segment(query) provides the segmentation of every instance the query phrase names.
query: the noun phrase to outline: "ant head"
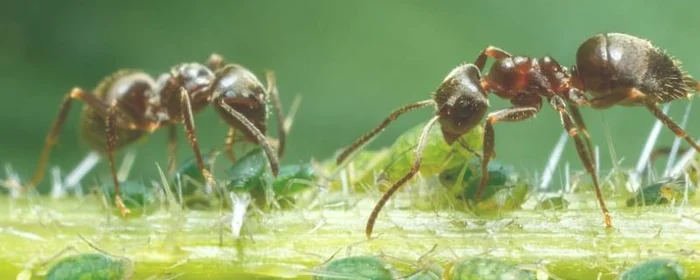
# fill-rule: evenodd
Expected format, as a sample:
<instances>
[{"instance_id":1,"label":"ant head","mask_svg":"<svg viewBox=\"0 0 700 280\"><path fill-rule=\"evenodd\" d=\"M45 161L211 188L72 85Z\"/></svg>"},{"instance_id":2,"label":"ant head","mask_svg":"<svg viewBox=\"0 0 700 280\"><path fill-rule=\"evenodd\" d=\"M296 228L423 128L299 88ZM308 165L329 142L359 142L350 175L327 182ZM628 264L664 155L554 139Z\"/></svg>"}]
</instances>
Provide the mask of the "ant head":
<instances>
[{"instance_id":1,"label":"ant head","mask_svg":"<svg viewBox=\"0 0 700 280\"><path fill-rule=\"evenodd\" d=\"M434 99L437 106L439 118L444 139L450 145L458 138L471 130L474 126L478 125L485 115L489 104L484 90L481 85L481 77L478 68L472 64L465 64L459 66L451 71L437 90L434 96Z\"/></svg>"},{"instance_id":2,"label":"ant head","mask_svg":"<svg viewBox=\"0 0 700 280\"><path fill-rule=\"evenodd\" d=\"M225 121L230 125L242 131L252 138L250 130L236 118L232 117L229 111L221 105L222 102L245 117L261 132L265 135L266 129L268 93L256 76L250 71L242 66L234 64L229 64L216 71L216 78L213 82L210 88L210 99L213 106Z\"/></svg>"}]
</instances>

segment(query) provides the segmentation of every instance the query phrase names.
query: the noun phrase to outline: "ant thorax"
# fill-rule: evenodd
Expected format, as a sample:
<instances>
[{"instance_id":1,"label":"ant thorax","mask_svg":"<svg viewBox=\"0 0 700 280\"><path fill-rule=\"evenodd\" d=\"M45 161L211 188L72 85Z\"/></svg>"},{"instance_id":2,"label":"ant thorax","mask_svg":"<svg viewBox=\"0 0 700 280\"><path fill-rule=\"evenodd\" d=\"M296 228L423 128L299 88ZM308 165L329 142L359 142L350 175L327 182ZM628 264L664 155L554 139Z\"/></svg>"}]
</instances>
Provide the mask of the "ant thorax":
<instances>
[{"instance_id":1,"label":"ant thorax","mask_svg":"<svg viewBox=\"0 0 700 280\"><path fill-rule=\"evenodd\" d=\"M181 96L183 92L189 96L192 107L192 111L196 112L203 108L206 104L208 96L206 94L215 78L213 72L203 65L198 63L188 63L173 67L169 73L161 74L156 82L155 90L149 96L149 106L147 109L147 115L151 117L154 122L160 123L177 121L181 118L182 100Z\"/></svg>"}]
</instances>

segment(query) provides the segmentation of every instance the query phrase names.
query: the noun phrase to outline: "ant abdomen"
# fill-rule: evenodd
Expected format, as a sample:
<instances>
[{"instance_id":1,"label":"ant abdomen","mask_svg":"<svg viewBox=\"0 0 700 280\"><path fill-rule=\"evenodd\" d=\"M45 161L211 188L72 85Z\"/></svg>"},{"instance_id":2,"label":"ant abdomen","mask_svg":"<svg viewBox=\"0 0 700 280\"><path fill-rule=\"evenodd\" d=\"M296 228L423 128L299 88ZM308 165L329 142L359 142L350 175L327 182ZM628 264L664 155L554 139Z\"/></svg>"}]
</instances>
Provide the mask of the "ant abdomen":
<instances>
[{"instance_id":1,"label":"ant abdomen","mask_svg":"<svg viewBox=\"0 0 700 280\"><path fill-rule=\"evenodd\" d=\"M474 64L463 64L452 70L437 90L434 97L438 111L439 119L444 139L450 145L457 139L480 123L486 113L488 106L488 100L484 90L481 85L481 79L479 70Z\"/></svg>"},{"instance_id":2,"label":"ant abdomen","mask_svg":"<svg viewBox=\"0 0 700 280\"><path fill-rule=\"evenodd\" d=\"M155 82L148 74L133 70L124 70L116 73L102 81L95 90L95 95L106 104L111 104L115 103L120 115L115 125L115 132L117 139L115 149L131 144L145 135L147 131L131 129L132 126L145 126L149 121L146 114L147 103L154 93ZM85 104L81 126L81 133L89 146L98 151L105 151L107 138L106 132L106 118L105 114L107 107L103 111L99 111Z\"/></svg>"},{"instance_id":3,"label":"ant abdomen","mask_svg":"<svg viewBox=\"0 0 700 280\"><path fill-rule=\"evenodd\" d=\"M642 92L652 101L662 103L686 97L692 89L688 86L690 78L680 67L679 63L667 54L654 46L648 41L634 36L618 33L608 33L597 35L585 41L579 48L577 52L577 67L574 75L579 79L585 90L595 97L600 97L612 94L623 94L632 89ZM638 100L626 102L621 102L620 105L639 105Z\"/></svg>"}]
</instances>

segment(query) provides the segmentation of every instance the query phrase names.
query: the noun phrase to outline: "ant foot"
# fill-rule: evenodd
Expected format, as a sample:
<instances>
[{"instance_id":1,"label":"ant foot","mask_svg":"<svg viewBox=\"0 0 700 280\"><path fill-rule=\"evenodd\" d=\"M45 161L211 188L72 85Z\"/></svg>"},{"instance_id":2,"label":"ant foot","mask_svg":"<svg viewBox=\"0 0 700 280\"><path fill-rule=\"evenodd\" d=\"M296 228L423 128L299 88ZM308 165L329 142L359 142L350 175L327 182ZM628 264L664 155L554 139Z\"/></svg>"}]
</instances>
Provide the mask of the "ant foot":
<instances>
[{"instance_id":1,"label":"ant foot","mask_svg":"<svg viewBox=\"0 0 700 280\"><path fill-rule=\"evenodd\" d=\"M128 217L131 213L131 211L126 207L121 198L119 195L116 195L114 201L116 206L119 211L121 216L124 217Z\"/></svg>"}]
</instances>

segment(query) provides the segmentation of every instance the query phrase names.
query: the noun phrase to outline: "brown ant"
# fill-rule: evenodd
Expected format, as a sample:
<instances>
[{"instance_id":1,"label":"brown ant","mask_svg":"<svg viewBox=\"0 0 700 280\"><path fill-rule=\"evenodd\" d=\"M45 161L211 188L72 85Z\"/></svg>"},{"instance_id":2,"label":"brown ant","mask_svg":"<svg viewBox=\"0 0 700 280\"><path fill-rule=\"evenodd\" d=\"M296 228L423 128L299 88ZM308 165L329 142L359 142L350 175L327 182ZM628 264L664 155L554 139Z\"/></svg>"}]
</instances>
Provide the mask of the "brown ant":
<instances>
[{"instance_id":1,"label":"brown ant","mask_svg":"<svg viewBox=\"0 0 700 280\"><path fill-rule=\"evenodd\" d=\"M478 124L484 117L489 106L487 93L492 92L501 98L509 100L513 107L489 113L486 118L482 159L482 178L474 200L479 200L488 178L488 163L494 155L495 137L493 125L498 122L519 122L533 117L539 112L544 97L559 114L564 128L574 140L579 157L593 181L597 198L604 216L605 227L612 227L612 220L601 193L591 153L590 137L577 106L591 106L600 110L616 104L631 106L643 105L680 137L682 137L700 152L700 147L679 127L667 116L658 109L657 104L688 96L691 90L700 90L700 84L680 69L679 64L646 41L629 35L610 33L597 35L582 43L577 54L577 65L573 69L573 77L557 61L550 57L536 58L512 55L498 48L490 47L483 50L473 64L463 64L451 71L438 88L431 99L406 105L393 112L380 125L361 137L339 155L337 159L339 165L353 152L375 136L399 116L412 110L432 105L436 106L436 115L425 126L416 149L414 161L410 171L386 191L373 210L367 222L366 235L371 236L375 220L384 205L392 195L418 172L421 164L427 134L436 121L440 122L444 140L450 145ZM481 74L488 57L496 59L482 79ZM582 92L588 92L595 98L589 101ZM566 109L568 103L571 114Z\"/></svg>"},{"instance_id":2,"label":"brown ant","mask_svg":"<svg viewBox=\"0 0 700 280\"><path fill-rule=\"evenodd\" d=\"M183 122L190 146L193 150L201 172L212 186L216 184L211 174L204 165L196 139L193 115L201 110L208 104L212 105L226 123L230 126L230 130L241 130L245 135L244 140L262 145L273 173L276 177L279 169L279 158L284 150L285 132L280 122L278 155L274 153L266 138L266 123L268 115L267 103L271 96L279 120L283 119L273 73L267 71L267 86L263 87L261 83L254 74L242 66L234 64L225 64L219 55L213 54L210 58L207 66L197 63L188 63L180 64L172 68L169 73L163 74L156 80L144 72L137 70L121 70L102 80L91 94L78 87L71 90L64 98L57 116L46 139L40 158L38 167L28 187L35 187L41 182L51 151L60 133L74 99L82 100L85 104L81 121L81 135L93 149L107 154L114 183L115 195L114 202L123 217L131 213L121 200L119 183L115 169L113 153L118 150L133 143L160 128L169 127L169 151L170 163L174 162L176 135L176 125ZM227 146L234 144L228 139Z\"/></svg>"}]
</instances>

